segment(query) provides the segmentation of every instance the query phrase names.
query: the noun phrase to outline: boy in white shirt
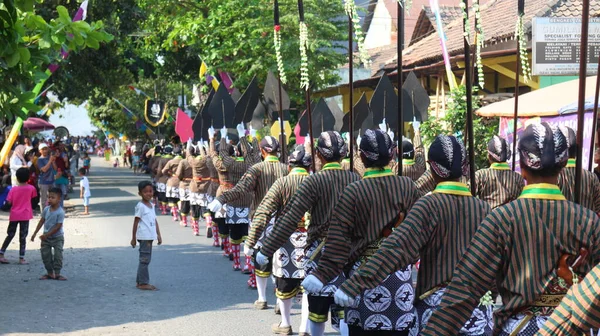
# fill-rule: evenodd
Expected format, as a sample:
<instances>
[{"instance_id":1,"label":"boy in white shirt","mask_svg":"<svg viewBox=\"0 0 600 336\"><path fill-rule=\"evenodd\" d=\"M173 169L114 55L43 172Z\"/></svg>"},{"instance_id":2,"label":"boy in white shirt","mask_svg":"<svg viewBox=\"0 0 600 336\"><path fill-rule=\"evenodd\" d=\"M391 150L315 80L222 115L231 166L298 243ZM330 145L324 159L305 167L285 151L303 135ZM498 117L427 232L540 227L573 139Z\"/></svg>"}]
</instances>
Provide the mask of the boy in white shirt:
<instances>
[{"instance_id":1,"label":"boy in white shirt","mask_svg":"<svg viewBox=\"0 0 600 336\"><path fill-rule=\"evenodd\" d=\"M162 240L154 206L150 201L154 196L154 189L151 181L141 181L138 185L139 194L143 199L135 206L135 216L132 234L131 246L135 249L136 241L140 243L139 254L139 264L137 273L136 288L143 290L157 290L157 288L149 283L149 274L148 267L151 260L152 250L152 244L154 240L158 240L158 245L162 245Z\"/></svg>"},{"instance_id":2,"label":"boy in white shirt","mask_svg":"<svg viewBox=\"0 0 600 336\"><path fill-rule=\"evenodd\" d=\"M79 176L81 177L80 184L80 196L83 200L84 211L83 215L89 215L89 203L91 195L90 187L89 185L89 181L86 175L86 169L84 168L80 168L78 172L79 172Z\"/></svg>"}]
</instances>

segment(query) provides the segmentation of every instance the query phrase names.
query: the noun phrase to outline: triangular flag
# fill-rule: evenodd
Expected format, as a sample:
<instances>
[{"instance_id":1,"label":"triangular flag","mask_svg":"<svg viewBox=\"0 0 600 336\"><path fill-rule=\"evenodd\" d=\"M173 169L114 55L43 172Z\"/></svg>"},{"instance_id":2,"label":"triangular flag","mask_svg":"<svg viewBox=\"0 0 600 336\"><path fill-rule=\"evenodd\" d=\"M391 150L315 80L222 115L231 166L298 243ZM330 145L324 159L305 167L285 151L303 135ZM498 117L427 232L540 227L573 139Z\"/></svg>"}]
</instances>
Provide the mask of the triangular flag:
<instances>
[{"instance_id":1,"label":"triangular flag","mask_svg":"<svg viewBox=\"0 0 600 336\"><path fill-rule=\"evenodd\" d=\"M218 90L219 84L218 80L217 79L213 77L211 83L213 87L214 90Z\"/></svg>"},{"instance_id":2,"label":"triangular flag","mask_svg":"<svg viewBox=\"0 0 600 336\"><path fill-rule=\"evenodd\" d=\"M203 75L205 75L207 71L207 67L204 61L202 61L199 72L199 77L201 78L205 76Z\"/></svg>"}]
</instances>

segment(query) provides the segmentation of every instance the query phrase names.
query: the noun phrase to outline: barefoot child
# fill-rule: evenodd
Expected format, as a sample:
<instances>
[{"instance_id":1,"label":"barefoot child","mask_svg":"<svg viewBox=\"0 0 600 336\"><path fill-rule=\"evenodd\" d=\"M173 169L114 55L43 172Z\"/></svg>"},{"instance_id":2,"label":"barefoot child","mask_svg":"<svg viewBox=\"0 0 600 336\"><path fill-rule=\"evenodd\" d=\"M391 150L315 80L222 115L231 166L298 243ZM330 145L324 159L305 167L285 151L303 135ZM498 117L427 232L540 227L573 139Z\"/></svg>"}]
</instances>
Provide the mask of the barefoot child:
<instances>
[{"instance_id":1,"label":"barefoot child","mask_svg":"<svg viewBox=\"0 0 600 336\"><path fill-rule=\"evenodd\" d=\"M19 168L16 172L16 177L18 184L9 191L6 201L11 204L9 219L9 224L7 232L7 236L0 250L0 263L5 264L9 264L8 260L4 258L4 254L10 243L16 234L17 226L19 226L19 264L25 265L29 263L24 259L26 247L26 242L29 226L29 220L33 218L32 205L31 199L37 197L36 188L26 182L29 180L29 168Z\"/></svg>"},{"instance_id":2,"label":"barefoot child","mask_svg":"<svg viewBox=\"0 0 600 336\"><path fill-rule=\"evenodd\" d=\"M31 238L32 243L36 235L43 225L45 234L40 235L41 245L41 254L44 265L48 273L42 276L39 280L47 280L52 279L64 281L68 279L60 274L63 263L63 255L64 237L63 224L65 215L63 210L60 205L62 195L62 191L58 188L54 187L48 191L48 206L43 209L42 216L39 222L36 229Z\"/></svg>"},{"instance_id":3,"label":"barefoot child","mask_svg":"<svg viewBox=\"0 0 600 336\"><path fill-rule=\"evenodd\" d=\"M154 195L154 189L151 181L141 181L138 185L139 194L143 199L135 206L135 216L132 234L131 245L134 249L136 245L136 239L140 243L139 252L139 264L137 274L136 287L142 290L157 290L157 288L149 283L149 274L148 267L151 260L152 250L152 243L156 238L158 241L158 245L162 245L162 240L159 227L156 216L154 205L150 202Z\"/></svg>"},{"instance_id":4,"label":"barefoot child","mask_svg":"<svg viewBox=\"0 0 600 336\"><path fill-rule=\"evenodd\" d=\"M89 183L89 181L86 175L86 169L84 168L80 168L79 171L79 176L81 177L80 184L80 196L83 200L84 211L83 215L89 215L89 203L91 195Z\"/></svg>"}]
</instances>

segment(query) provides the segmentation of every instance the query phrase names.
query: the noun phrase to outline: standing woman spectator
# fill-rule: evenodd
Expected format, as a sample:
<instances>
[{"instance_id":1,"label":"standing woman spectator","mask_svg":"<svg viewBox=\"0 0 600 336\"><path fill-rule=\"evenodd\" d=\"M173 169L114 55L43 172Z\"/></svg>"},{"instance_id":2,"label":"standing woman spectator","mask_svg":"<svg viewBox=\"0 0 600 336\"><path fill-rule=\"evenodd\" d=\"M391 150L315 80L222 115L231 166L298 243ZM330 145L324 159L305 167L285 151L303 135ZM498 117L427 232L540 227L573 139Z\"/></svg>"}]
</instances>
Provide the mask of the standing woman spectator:
<instances>
[{"instance_id":1,"label":"standing woman spectator","mask_svg":"<svg viewBox=\"0 0 600 336\"><path fill-rule=\"evenodd\" d=\"M25 158L25 153L26 147L23 145L18 145L14 150L9 162L9 164L11 175L11 185L14 186L18 185L18 182L16 178L16 171L20 168L24 168L22 167L28 168L27 161Z\"/></svg>"}]
</instances>

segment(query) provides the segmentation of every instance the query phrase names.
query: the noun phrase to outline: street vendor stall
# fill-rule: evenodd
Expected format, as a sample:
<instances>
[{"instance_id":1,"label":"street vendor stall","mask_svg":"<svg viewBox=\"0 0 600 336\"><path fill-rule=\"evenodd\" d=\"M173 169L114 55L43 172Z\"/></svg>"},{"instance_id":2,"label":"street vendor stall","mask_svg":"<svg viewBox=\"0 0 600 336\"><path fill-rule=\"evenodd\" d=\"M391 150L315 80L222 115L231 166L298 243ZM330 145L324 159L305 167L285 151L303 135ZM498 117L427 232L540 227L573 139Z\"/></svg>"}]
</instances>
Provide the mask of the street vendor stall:
<instances>
[{"instance_id":1,"label":"street vendor stall","mask_svg":"<svg viewBox=\"0 0 600 336\"><path fill-rule=\"evenodd\" d=\"M518 107L517 142L520 134L529 124L543 122L558 126L564 125L576 130L577 122L578 78L524 94L519 96ZM512 149L513 137L513 122L514 98L506 100L488 105L477 110L477 114L483 117L499 117L499 135L506 139ZM596 85L596 76L591 76L586 78L586 90L585 94L586 100L585 109L583 161L583 167L588 167L590 147L590 141L592 133L593 102ZM516 163L516 170L520 172L519 159Z\"/></svg>"},{"instance_id":2,"label":"street vendor stall","mask_svg":"<svg viewBox=\"0 0 600 336\"><path fill-rule=\"evenodd\" d=\"M48 122L42 119L33 117L29 118L23 122L23 129L27 131L32 133L51 130L55 129L55 126Z\"/></svg>"}]
</instances>

